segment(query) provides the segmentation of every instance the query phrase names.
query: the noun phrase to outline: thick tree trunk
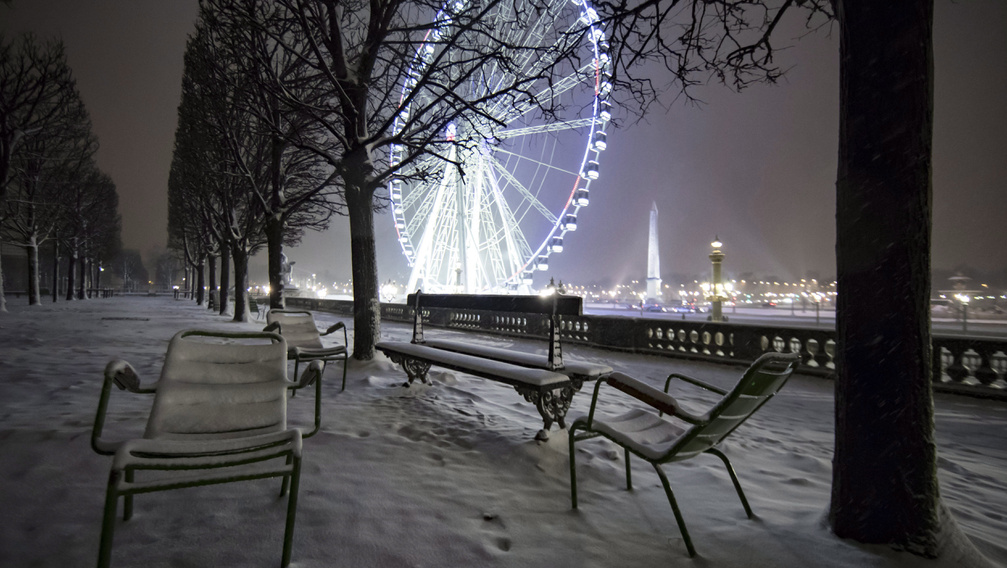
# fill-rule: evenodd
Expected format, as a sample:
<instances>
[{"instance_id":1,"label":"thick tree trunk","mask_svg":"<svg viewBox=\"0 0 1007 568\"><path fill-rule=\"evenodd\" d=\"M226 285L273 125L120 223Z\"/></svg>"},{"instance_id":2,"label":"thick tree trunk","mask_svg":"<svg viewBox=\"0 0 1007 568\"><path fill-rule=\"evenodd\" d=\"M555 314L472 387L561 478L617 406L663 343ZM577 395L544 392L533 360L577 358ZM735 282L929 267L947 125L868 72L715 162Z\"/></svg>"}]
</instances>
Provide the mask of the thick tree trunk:
<instances>
[{"instance_id":1,"label":"thick tree trunk","mask_svg":"<svg viewBox=\"0 0 1007 568\"><path fill-rule=\"evenodd\" d=\"M347 188L346 201L350 224L351 236L351 259L353 283L353 308L354 312L353 357L359 360L368 360L373 359L380 332L380 304L378 294L378 275L377 271L372 192L355 188Z\"/></svg>"},{"instance_id":2,"label":"thick tree trunk","mask_svg":"<svg viewBox=\"0 0 1007 568\"><path fill-rule=\"evenodd\" d=\"M830 522L836 535L866 543L886 543L927 556L937 556L940 515L931 387L932 371L929 299L932 199L931 176L931 149L933 105L932 0L915 0L897 3L837 1L841 33L840 131L837 191L837 358L835 446Z\"/></svg>"},{"instance_id":3,"label":"thick tree trunk","mask_svg":"<svg viewBox=\"0 0 1007 568\"><path fill-rule=\"evenodd\" d=\"M212 253L207 256L208 276L208 289L212 295L217 292L216 258ZM214 309L218 306L210 306L208 301L207 303L209 309ZM219 301L219 294L216 293L217 301Z\"/></svg>"},{"instance_id":4,"label":"thick tree trunk","mask_svg":"<svg viewBox=\"0 0 1007 568\"><path fill-rule=\"evenodd\" d=\"M39 265L38 252L38 247L36 238L33 234L28 240L28 244L24 247L27 257L28 279L28 293L29 305L41 305L40 294Z\"/></svg>"},{"instance_id":5,"label":"thick tree trunk","mask_svg":"<svg viewBox=\"0 0 1007 568\"><path fill-rule=\"evenodd\" d=\"M270 189L269 205L273 213L266 218L265 229L267 243L268 277L270 285L270 293L269 297L270 309L285 309L282 253L283 255L283 236L284 222L283 217L279 213L283 205L283 187L282 162L285 145L281 137L275 133L271 136ZM271 96L269 100L273 124L281 124L281 115L278 102L275 96Z\"/></svg>"},{"instance_id":6,"label":"thick tree trunk","mask_svg":"<svg viewBox=\"0 0 1007 568\"><path fill-rule=\"evenodd\" d=\"M201 259L196 268L196 304L202 306L205 300L205 262Z\"/></svg>"},{"instance_id":7,"label":"thick tree trunk","mask_svg":"<svg viewBox=\"0 0 1007 568\"><path fill-rule=\"evenodd\" d=\"M226 315L228 303L230 282L230 251L229 244L225 242L221 242L220 247L220 255L221 259L220 272L221 284L220 282L219 307L219 315Z\"/></svg>"},{"instance_id":8,"label":"thick tree trunk","mask_svg":"<svg viewBox=\"0 0 1007 568\"><path fill-rule=\"evenodd\" d=\"M279 215L272 215L267 219L264 230L267 241L268 263L268 274L270 290L269 299L270 309L285 309L285 304L283 292L284 286L282 265L283 241L283 222Z\"/></svg>"},{"instance_id":9,"label":"thick tree trunk","mask_svg":"<svg viewBox=\"0 0 1007 568\"><path fill-rule=\"evenodd\" d=\"M232 246L232 253L234 269L235 305L235 309L233 321L238 322L248 322L248 294L247 275L248 253L241 245L236 244Z\"/></svg>"}]
</instances>

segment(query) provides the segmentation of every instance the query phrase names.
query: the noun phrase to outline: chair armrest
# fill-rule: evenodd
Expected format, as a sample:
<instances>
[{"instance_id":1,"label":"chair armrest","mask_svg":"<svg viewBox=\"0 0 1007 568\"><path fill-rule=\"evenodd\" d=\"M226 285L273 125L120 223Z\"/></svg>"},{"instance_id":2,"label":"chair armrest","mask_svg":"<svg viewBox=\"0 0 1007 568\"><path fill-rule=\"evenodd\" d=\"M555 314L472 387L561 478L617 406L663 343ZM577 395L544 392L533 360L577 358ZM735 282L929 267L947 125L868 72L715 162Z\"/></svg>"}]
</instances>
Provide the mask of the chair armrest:
<instances>
[{"instance_id":1,"label":"chair armrest","mask_svg":"<svg viewBox=\"0 0 1007 568\"><path fill-rule=\"evenodd\" d=\"M263 332L270 332L274 331L278 333L282 333L281 330L281 326L279 320L269 324L263 328Z\"/></svg>"},{"instance_id":2,"label":"chair armrest","mask_svg":"<svg viewBox=\"0 0 1007 568\"><path fill-rule=\"evenodd\" d=\"M310 362L296 383L289 384L287 388L294 391L315 384L315 402L314 425L313 429L302 437L308 438L317 433L320 428L321 402L321 390L322 376L324 369L323 361L319 360L315 360Z\"/></svg>"},{"instance_id":3,"label":"chair armrest","mask_svg":"<svg viewBox=\"0 0 1007 568\"><path fill-rule=\"evenodd\" d=\"M624 374L616 372L609 375L605 380L613 387L653 407L661 412L674 416L679 414L682 410L676 399L662 391Z\"/></svg>"},{"instance_id":4,"label":"chair armrest","mask_svg":"<svg viewBox=\"0 0 1007 568\"><path fill-rule=\"evenodd\" d=\"M667 393L672 379L678 379L715 393L722 395L726 395L728 391L692 377L678 373L673 373L668 376L665 385L665 392Z\"/></svg>"},{"instance_id":5,"label":"chair armrest","mask_svg":"<svg viewBox=\"0 0 1007 568\"><path fill-rule=\"evenodd\" d=\"M139 394L151 394L156 392L156 387L142 388L139 378L134 369L130 364L122 360L113 360L105 367L103 384L95 419L92 430L91 443L92 449L97 453L105 455L113 455L121 443L108 441L101 438L112 384L116 385L121 390L126 390Z\"/></svg>"},{"instance_id":6,"label":"chair armrest","mask_svg":"<svg viewBox=\"0 0 1007 568\"><path fill-rule=\"evenodd\" d=\"M338 330L342 329L344 337L344 345L348 345L348 340L346 328L345 324L342 322L337 322L331 326L323 333L321 333L321 336L325 336L330 334Z\"/></svg>"},{"instance_id":7,"label":"chair armrest","mask_svg":"<svg viewBox=\"0 0 1007 568\"><path fill-rule=\"evenodd\" d=\"M300 389L311 385L316 381L320 381L323 370L323 361L319 360L315 360L310 362L310 363L301 374L300 378L294 383L288 385L288 388L293 389Z\"/></svg>"},{"instance_id":8,"label":"chair armrest","mask_svg":"<svg viewBox=\"0 0 1007 568\"><path fill-rule=\"evenodd\" d=\"M591 429L593 425L593 419L601 384L607 384L644 403L658 410L662 415L666 413L692 424L697 424L703 422L702 418L692 414L681 407L676 399L658 389L622 373L614 372L600 378L596 383L588 416L587 428Z\"/></svg>"}]
</instances>

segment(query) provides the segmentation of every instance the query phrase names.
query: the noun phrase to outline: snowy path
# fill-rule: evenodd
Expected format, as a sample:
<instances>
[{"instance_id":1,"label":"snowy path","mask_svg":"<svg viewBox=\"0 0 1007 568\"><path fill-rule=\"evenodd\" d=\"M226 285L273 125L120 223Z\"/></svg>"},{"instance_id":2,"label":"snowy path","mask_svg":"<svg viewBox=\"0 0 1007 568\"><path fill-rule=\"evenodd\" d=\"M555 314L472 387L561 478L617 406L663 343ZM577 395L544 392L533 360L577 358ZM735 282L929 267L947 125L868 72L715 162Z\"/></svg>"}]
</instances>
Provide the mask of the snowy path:
<instances>
[{"instance_id":1,"label":"snowy path","mask_svg":"<svg viewBox=\"0 0 1007 568\"><path fill-rule=\"evenodd\" d=\"M689 560L656 475L641 464L634 468L634 493L624 491L621 452L602 440L579 444L580 511L570 510L566 433L556 430L546 444L532 440L541 423L536 411L503 385L450 372L432 370L433 385L402 388L403 372L382 358L366 364L351 363L346 392L326 388L322 433L307 441L292 566L558 567L659 566L953 566L953 561L927 562L880 547L854 545L832 537L823 521L831 484L832 383L797 375L777 398L732 436L727 447L758 518L748 521L718 459L702 457L666 468L700 556ZM11 305L0 321L0 567L94 565L108 459L90 451L89 437L104 364L114 357L131 361L145 382L156 379L168 339L181 328L259 329L263 323L236 324L182 300L139 297L28 306ZM279 561L284 506L275 483L261 481L140 496L134 518L117 529L113 566L274 567ZM1003 566L1007 555L1007 405L938 394L936 421L943 497L966 532L986 555ZM742 369L568 346L568 356L600 362L655 384L674 369L731 387ZM139 434L149 408L149 399L115 390L105 434L112 438ZM306 424L310 419L310 397L298 397L290 402L291 422ZM712 398L683 386L675 396L698 409ZM382 339L409 340L407 325L384 324ZM576 396L570 417L587 412L588 391ZM612 396L599 411L619 412L627 399ZM487 337L479 340L510 347L513 340ZM317 314L322 328L338 318ZM325 376L335 386L338 363ZM431 330L439 337L452 338L451 331Z\"/></svg>"}]
</instances>

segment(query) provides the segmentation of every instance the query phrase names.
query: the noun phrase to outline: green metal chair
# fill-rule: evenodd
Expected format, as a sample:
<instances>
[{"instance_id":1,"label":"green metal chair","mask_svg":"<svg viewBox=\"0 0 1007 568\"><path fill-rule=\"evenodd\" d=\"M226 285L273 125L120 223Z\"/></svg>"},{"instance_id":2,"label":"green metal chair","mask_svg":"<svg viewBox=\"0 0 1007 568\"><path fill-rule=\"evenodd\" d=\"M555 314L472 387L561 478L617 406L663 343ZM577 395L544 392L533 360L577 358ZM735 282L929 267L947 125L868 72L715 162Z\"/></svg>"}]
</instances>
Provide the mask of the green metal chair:
<instances>
[{"instance_id":1,"label":"green metal chair","mask_svg":"<svg viewBox=\"0 0 1007 568\"><path fill-rule=\"evenodd\" d=\"M621 373L613 373L597 382L588 415L576 418L569 430L569 450L572 508L578 506L575 455L575 442L602 436L623 447L625 456L627 489L632 490L630 455L635 455L652 464L660 478L690 556L695 556L695 550L669 482L660 465L688 459L703 453L713 454L723 460L749 519L753 514L730 460L717 446L742 423L780 390L798 365L801 357L797 354L766 353L755 361L730 392L699 380L674 372L666 379L664 392ZM723 396L703 415L695 415L685 411L667 391L675 378ZM658 411L637 408L610 419L595 418L596 405L602 384L610 385ZM677 424L662 417L666 414L685 423Z\"/></svg>"},{"instance_id":2,"label":"green metal chair","mask_svg":"<svg viewBox=\"0 0 1007 568\"><path fill-rule=\"evenodd\" d=\"M276 331L286 339L288 347L288 360L295 361L295 377L300 362L315 361L343 361L343 370L341 391L345 389L348 355L348 339L345 325L341 322L336 322L321 334L310 311L296 310L272 309L266 314L267 324L263 331ZM325 347L320 338L342 329L344 337L343 344Z\"/></svg>"},{"instance_id":3,"label":"green metal chair","mask_svg":"<svg viewBox=\"0 0 1007 568\"><path fill-rule=\"evenodd\" d=\"M281 497L289 492L281 566L286 567L290 560L301 463L302 439L317 433L320 423L320 405L316 403L315 428L305 435L298 429L286 427L287 391L315 385L316 402L320 399L322 364L313 362L296 383L287 380L285 340L273 332L231 333L193 330L179 332L171 339L159 381L153 387L142 388L136 372L126 361L116 360L107 364L91 439L92 448L100 454L114 456L107 487L97 567L110 566L118 498L124 497L123 521L131 519L135 494L245 480L282 477ZM143 438L114 443L101 438L112 384L125 391L155 395Z\"/></svg>"}]
</instances>

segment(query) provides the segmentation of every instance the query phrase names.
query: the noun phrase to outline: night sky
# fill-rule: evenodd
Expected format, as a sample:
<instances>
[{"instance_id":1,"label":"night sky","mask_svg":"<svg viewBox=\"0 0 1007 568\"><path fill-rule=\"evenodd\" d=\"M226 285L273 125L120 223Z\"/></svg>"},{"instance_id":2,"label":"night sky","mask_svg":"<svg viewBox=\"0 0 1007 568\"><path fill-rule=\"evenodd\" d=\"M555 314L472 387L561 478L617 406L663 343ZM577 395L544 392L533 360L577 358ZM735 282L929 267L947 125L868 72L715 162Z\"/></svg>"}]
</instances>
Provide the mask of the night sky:
<instances>
[{"instance_id":1,"label":"night sky","mask_svg":"<svg viewBox=\"0 0 1007 568\"><path fill-rule=\"evenodd\" d=\"M565 252L551 257L549 275L575 284L607 279L614 283L646 277L647 222L652 201L659 207L662 276L707 272L709 244L717 234L724 243L728 276L748 272L793 280L813 271L823 278L835 276L834 190L838 133L838 29L789 42L794 46L778 54L776 61L790 70L778 86L756 86L738 94L716 85L697 92L704 104L657 107L639 124L620 112L621 128L609 130L609 149L602 155L601 178L591 186L591 205L580 212L578 231L567 236ZM197 14L197 0L146 1L14 0L13 7L0 6L0 31L7 35L30 30L42 36L60 34L67 45L69 62L101 143L97 164L114 178L120 195L124 247L141 250L146 257L166 243L166 195L186 37ZM948 269L961 265L1003 274L1007 263L1007 7L1003 0L935 0L935 89L933 267ZM300 247L288 252L297 272L329 272L335 278L349 277L349 233L346 218L336 218L329 232L309 235ZM378 225L380 280L405 280L409 273L388 214L379 216ZM264 261L252 264L252 282L265 280ZM794 37L802 30L796 17L790 28Z\"/></svg>"}]
</instances>

